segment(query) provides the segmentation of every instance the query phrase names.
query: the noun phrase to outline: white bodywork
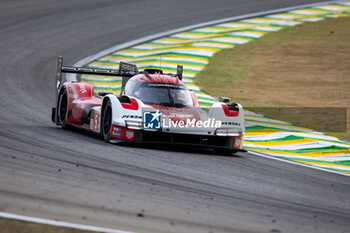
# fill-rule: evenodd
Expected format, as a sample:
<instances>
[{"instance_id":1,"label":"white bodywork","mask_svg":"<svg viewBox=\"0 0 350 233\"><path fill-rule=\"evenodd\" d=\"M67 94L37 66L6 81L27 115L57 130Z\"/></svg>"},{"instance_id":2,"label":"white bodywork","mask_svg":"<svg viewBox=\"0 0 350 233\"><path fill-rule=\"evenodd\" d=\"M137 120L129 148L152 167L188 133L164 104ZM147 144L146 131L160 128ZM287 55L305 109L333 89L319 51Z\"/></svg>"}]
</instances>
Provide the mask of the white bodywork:
<instances>
[{"instance_id":1,"label":"white bodywork","mask_svg":"<svg viewBox=\"0 0 350 233\"><path fill-rule=\"evenodd\" d=\"M169 124L171 121L167 115L162 114L161 118L162 126L158 131L170 133L192 134L197 135L206 135L229 136L240 136L245 134L244 119L244 112L242 106L238 104L239 113L238 116L226 116L222 106L226 103L213 103L213 105L208 112L199 109L200 120L204 122L209 119L221 122L221 127L212 123L207 127L191 127L192 125L181 127L179 125ZM138 109L136 110L128 109L124 108L117 97L111 94L104 97L109 99L112 107L112 124L132 129L143 130L150 130L143 127L144 120L143 119L143 111L157 111L157 109L148 105L146 105L140 100L134 97L138 104ZM94 107L90 124L90 128L96 131L100 131L99 127L99 123L101 119L101 107ZM182 108L177 108L180 113ZM174 107L174 112L178 111ZM225 135L226 130L227 134Z\"/></svg>"}]
</instances>

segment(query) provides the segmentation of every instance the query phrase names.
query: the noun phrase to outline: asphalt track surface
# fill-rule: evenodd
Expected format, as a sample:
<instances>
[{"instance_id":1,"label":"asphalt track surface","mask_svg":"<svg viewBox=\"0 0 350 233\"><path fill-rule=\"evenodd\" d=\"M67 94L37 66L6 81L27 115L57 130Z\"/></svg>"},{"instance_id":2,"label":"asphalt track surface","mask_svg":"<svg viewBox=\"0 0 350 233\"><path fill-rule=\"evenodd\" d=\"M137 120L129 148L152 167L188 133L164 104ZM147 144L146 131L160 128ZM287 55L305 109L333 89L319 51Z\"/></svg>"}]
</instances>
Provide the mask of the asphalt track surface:
<instances>
[{"instance_id":1,"label":"asphalt track surface","mask_svg":"<svg viewBox=\"0 0 350 233\"><path fill-rule=\"evenodd\" d=\"M350 181L348 177L255 156L248 153L239 153L234 156L219 156L208 150L161 146L138 147L107 144L99 137L79 130L65 131L50 123L50 111L54 101L55 60L57 55L63 55L67 65L106 48L144 36L201 22L260 11L314 2L303 0L287 1L271 0L267 1L251 0L242 1L208 0L171 1L165 0L136 1L92 0L60 1L38 0L1 0L0 5L0 100L0 211L118 229L142 232L350 232Z\"/></svg>"}]
</instances>

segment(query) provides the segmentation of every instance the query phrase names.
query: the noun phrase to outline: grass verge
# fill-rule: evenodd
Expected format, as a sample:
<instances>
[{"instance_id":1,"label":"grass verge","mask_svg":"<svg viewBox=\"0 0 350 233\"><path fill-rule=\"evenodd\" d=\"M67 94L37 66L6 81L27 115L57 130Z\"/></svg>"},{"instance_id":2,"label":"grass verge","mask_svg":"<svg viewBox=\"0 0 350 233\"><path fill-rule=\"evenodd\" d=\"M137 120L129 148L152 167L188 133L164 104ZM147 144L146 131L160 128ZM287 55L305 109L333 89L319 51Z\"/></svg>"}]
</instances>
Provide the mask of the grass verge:
<instances>
[{"instance_id":1,"label":"grass verge","mask_svg":"<svg viewBox=\"0 0 350 233\"><path fill-rule=\"evenodd\" d=\"M345 115L339 116L339 111L333 115L334 119L330 120L329 114L323 114L331 107L339 107L340 112L345 112L350 117L350 17L345 17L304 24L284 29L277 32L270 33L259 39L231 49L225 49L217 53L212 57L208 66L196 76L196 82L208 93L214 96L229 96L233 101L241 103L245 107L273 118L286 121L298 126L317 129L322 123L328 127L322 131L350 142L350 118ZM338 127L341 123L344 127ZM332 127L337 124L337 128Z\"/></svg>"},{"instance_id":2,"label":"grass verge","mask_svg":"<svg viewBox=\"0 0 350 233\"><path fill-rule=\"evenodd\" d=\"M0 232L3 233L86 233L91 231L86 231L70 228L54 226L29 222L24 221L12 220L13 219L0 218Z\"/></svg>"}]
</instances>

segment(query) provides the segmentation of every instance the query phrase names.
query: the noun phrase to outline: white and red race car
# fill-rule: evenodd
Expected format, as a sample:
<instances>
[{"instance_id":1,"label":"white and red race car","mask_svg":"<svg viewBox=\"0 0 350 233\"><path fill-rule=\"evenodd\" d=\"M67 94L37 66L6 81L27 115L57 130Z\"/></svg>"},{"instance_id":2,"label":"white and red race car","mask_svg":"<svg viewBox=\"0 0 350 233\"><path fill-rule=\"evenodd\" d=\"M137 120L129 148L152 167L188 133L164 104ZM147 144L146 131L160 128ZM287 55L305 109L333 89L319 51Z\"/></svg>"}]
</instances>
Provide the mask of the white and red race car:
<instances>
[{"instance_id":1,"label":"white and red race car","mask_svg":"<svg viewBox=\"0 0 350 233\"><path fill-rule=\"evenodd\" d=\"M101 135L106 142L115 142L126 141L138 143L161 143L193 145L212 148L219 153L232 153L246 150L242 149L243 137L245 133L244 120L244 112L242 106L236 103L228 104L229 98L220 98L221 102L214 103L208 111L201 109L195 93L187 88L182 81L182 66L178 66L177 74L164 74L160 69L148 69L139 72L136 65L121 62L119 70L95 69L63 66L63 58L58 56L57 63L56 85L57 87L56 106L52 108L52 121L64 129L74 126L88 129ZM99 97L94 96L94 90L93 85L81 82L66 82L61 85L62 73L69 73L112 76L122 76L122 90L119 96L106 92L98 92Z\"/></svg>"}]
</instances>

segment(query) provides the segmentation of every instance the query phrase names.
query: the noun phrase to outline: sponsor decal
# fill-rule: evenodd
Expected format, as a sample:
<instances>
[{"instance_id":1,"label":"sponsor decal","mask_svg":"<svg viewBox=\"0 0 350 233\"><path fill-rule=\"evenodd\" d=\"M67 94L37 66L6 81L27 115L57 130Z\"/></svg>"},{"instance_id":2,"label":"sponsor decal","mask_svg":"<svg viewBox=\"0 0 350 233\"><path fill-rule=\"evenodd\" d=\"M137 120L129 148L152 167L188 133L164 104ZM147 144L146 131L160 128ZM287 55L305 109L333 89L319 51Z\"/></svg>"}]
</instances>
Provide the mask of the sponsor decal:
<instances>
[{"instance_id":1,"label":"sponsor decal","mask_svg":"<svg viewBox=\"0 0 350 233\"><path fill-rule=\"evenodd\" d=\"M149 83L148 86L153 87L151 86L158 87L167 87L174 88L183 89L183 86L174 84L160 83Z\"/></svg>"},{"instance_id":2,"label":"sponsor decal","mask_svg":"<svg viewBox=\"0 0 350 233\"><path fill-rule=\"evenodd\" d=\"M134 137L134 132L132 131L126 131L126 138L131 139Z\"/></svg>"},{"instance_id":3,"label":"sponsor decal","mask_svg":"<svg viewBox=\"0 0 350 233\"><path fill-rule=\"evenodd\" d=\"M242 146L242 137L235 137L234 146L236 148L240 148L241 150Z\"/></svg>"},{"instance_id":4,"label":"sponsor decal","mask_svg":"<svg viewBox=\"0 0 350 233\"><path fill-rule=\"evenodd\" d=\"M122 118L123 120L123 118L126 119L142 119L142 116L136 115L123 115Z\"/></svg>"},{"instance_id":5,"label":"sponsor decal","mask_svg":"<svg viewBox=\"0 0 350 233\"><path fill-rule=\"evenodd\" d=\"M122 135L122 133L117 132L113 131L112 134L115 136L121 137Z\"/></svg>"},{"instance_id":6,"label":"sponsor decal","mask_svg":"<svg viewBox=\"0 0 350 233\"><path fill-rule=\"evenodd\" d=\"M85 87L84 84L80 83L79 85L80 89L80 92L84 94L84 93L88 92L87 91Z\"/></svg>"},{"instance_id":7,"label":"sponsor decal","mask_svg":"<svg viewBox=\"0 0 350 233\"><path fill-rule=\"evenodd\" d=\"M99 114L100 116L99 112L94 112L94 122L93 129L96 131L100 130L99 129Z\"/></svg>"},{"instance_id":8,"label":"sponsor decal","mask_svg":"<svg viewBox=\"0 0 350 233\"><path fill-rule=\"evenodd\" d=\"M143 117L144 125L143 125L145 129L160 129L161 127L161 114L158 109L157 111L146 111L143 113Z\"/></svg>"},{"instance_id":9,"label":"sponsor decal","mask_svg":"<svg viewBox=\"0 0 350 233\"><path fill-rule=\"evenodd\" d=\"M120 132L116 132L114 131L113 130L112 135L121 137L122 134Z\"/></svg>"},{"instance_id":10,"label":"sponsor decal","mask_svg":"<svg viewBox=\"0 0 350 233\"><path fill-rule=\"evenodd\" d=\"M240 123L236 122L222 122L222 125L229 125L236 126L240 126Z\"/></svg>"},{"instance_id":11,"label":"sponsor decal","mask_svg":"<svg viewBox=\"0 0 350 233\"><path fill-rule=\"evenodd\" d=\"M120 132L121 132L121 128L119 127L117 127L113 126L113 131Z\"/></svg>"},{"instance_id":12,"label":"sponsor decal","mask_svg":"<svg viewBox=\"0 0 350 233\"><path fill-rule=\"evenodd\" d=\"M112 131L112 135L120 137L122 136L121 127L119 127L113 126Z\"/></svg>"}]
</instances>

